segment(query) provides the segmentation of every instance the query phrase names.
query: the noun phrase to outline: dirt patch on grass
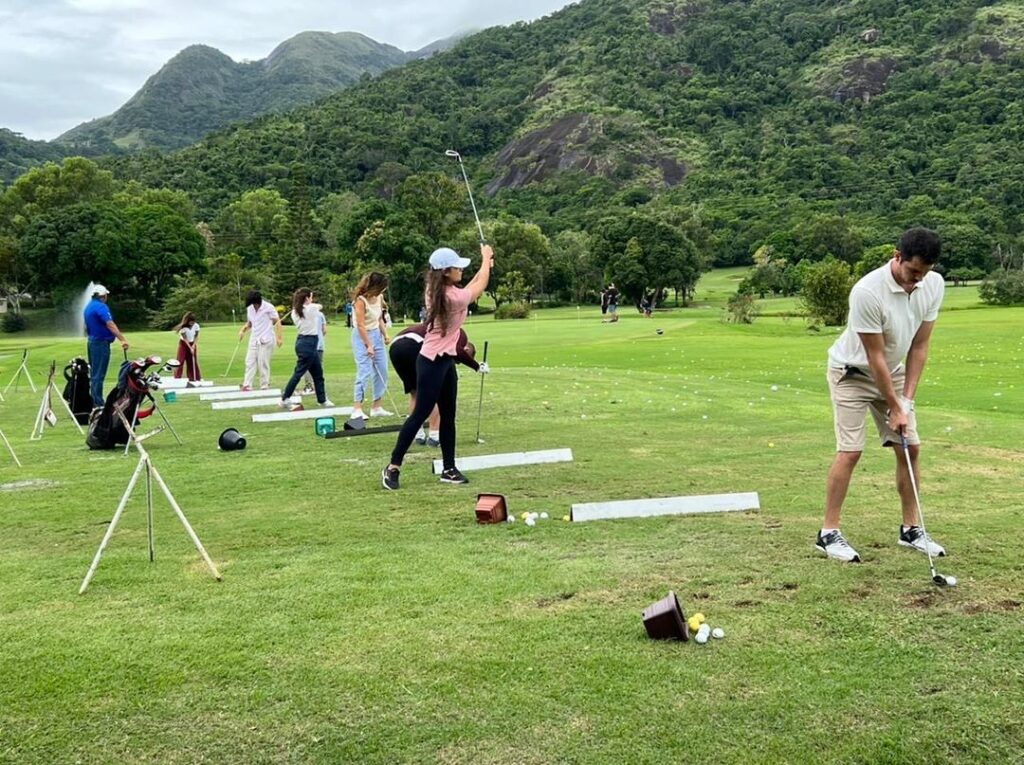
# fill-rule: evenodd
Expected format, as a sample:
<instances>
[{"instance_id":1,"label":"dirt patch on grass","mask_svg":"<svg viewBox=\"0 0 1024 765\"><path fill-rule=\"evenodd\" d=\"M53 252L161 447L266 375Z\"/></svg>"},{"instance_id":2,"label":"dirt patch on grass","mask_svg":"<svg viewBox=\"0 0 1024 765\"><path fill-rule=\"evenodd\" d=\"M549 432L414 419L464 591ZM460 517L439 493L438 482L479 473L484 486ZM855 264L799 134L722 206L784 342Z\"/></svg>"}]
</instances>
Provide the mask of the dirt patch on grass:
<instances>
[{"instance_id":1,"label":"dirt patch on grass","mask_svg":"<svg viewBox=\"0 0 1024 765\"><path fill-rule=\"evenodd\" d=\"M547 596L539 598L536 602L536 606L539 608L546 608L552 605L567 601L573 598L577 594L574 592L565 592L552 596Z\"/></svg>"},{"instance_id":2,"label":"dirt patch on grass","mask_svg":"<svg viewBox=\"0 0 1024 765\"><path fill-rule=\"evenodd\" d=\"M978 602L965 604L962 609L963 613L970 615L975 615L988 612L1011 612L1020 609L1022 604L1020 601L1009 599L1004 599L996 602Z\"/></svg>"},{"instance_id":3,"label":"dirt patch on grass","mask_svg":"<svg viewBox=\"0 0 1024 765\"><path fill-rule=\"evenodd\" d=\"M927 609L933 607L938 601L938 596L937 592L924 592L913 597L907 602L908 606L914 608Z\"/></svg>"},{"instance_id":4,"label":"dirt patch on grass","mask_svg":"<svg viewBox=\"0 0 1024 765\"><path fill-rule=\"evenodd\" d=\"M874 590L869 587L864 586L860 586L850 592L853 598L860 600L866 599L874 594Z\"/></svg>"},{"instance_id":5,"label":"dirt patch on grass","mask_svg":"<svg viewBox=\"0 0 1024 765\"><path fill-rule=\"evenodd\" d=\"M748 600L741 600L733 603L734 606L741 607L756 607L762 605L762 601Z\"/></svg>"}]
</instances>

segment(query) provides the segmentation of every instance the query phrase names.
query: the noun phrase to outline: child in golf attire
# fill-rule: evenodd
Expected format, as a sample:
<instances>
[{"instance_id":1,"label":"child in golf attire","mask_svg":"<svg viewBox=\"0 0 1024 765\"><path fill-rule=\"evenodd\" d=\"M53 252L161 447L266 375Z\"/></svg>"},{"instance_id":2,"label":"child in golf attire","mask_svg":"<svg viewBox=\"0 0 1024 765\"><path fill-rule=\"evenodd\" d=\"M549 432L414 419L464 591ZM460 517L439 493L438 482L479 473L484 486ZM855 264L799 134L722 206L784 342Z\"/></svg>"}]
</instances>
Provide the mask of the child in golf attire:
<instances>
[{"instance_id":1,"label":"child in golf attire","mask_svg":"<svg viewBox=\"0 0 1024 765\"><path fill-rule=\"evenodd\" d=\"M388 370L385 346L390 342L383 316L383 294L389 284L386 275L378 272L371 272L360 281L353 293L354 319L351 341L356 367L356 376L354 387L352 418L367 418L363 410L363 401L369 391L374 391L370 417L393 415L381 406L381 400L387 389Z\"/></svg>"},{"instance_id":2,"label":"child in golf attire","mask_svg":"<svg viewBox=\"0 0 1024 765\"><path fill-rule=\"evenodd\" d=\"M462 484L469 482L455 466L455 426L457 395L457 377L455 361L461 328L467 317L469 305L480 297L488 284L494 252L489 245L481 244L482 263L479 271L465 288L459 287L464 269L472 261L461 257L451 248L439 248L430 257L430 270L427 279L426 299L428 314L424 339L416 364L416 405L402 427L388 465L382 471L382 484L387 490L399 489L399 473L402 462L417 433L436 405L440 416L440 439L443 469L440 480L444 483Z\"/></svg>"},{"instance_id":3,"label":"child in golf attire","mask_svg":"<svg viewBox=\"0 0 1024 765\"><path fill-rule=\"evenodd\" d=\"M312 377L318 403L322 406L334 406L326 397L322 361L317 349L321 326L322 308L320 304L312 302L312 291L307 288L300 288L293 294L291 317L297 329L297 336L295 346L297 361L294 372L283 391L279 405L283 408L289 407L291 397L302 378L308 371Z\"/></svg>"},{"instance_id":4,"label":"child in golf attire","mask_svg":"<svg viewBox=\"0 0 1024 765\"><path fill-rule=\"evenodd\" d=\"M913 400L928 354L931 335L944 295L944 279L932 270L940 255L942 245L937 235L926 228L913 228L904 233L892 260L863 277L852 289L849 299L850 308L847 328L829 350L828 382L833 405L837 453L828 475L825 517L815 545L825 556L848 562L860 562L860 557L839 531L841 512L853 472L865 446L866 415L870 409L883 447L895 447L897 488L901 501L903 521L897 543L938 557L946 553L917 523L916 500L901 439L905 437L915 478L919 482L918 458L920 449Z\"/></svg>"},{"instance_id":5,"label":"child in golf attire","mask_svg":"<svg viewBox=\"0 0 1024 765\"><path fill-rule=\"evenodd\" d=\"M174 372L174 378L180 378L184 369L187 367L187 378L191 381L201 380L202 376L198 363L198 355L197 342L200 326L197 322L195 316L192 312L187 312L183 317L180 323L173 328L179 334L179 341L177 353L177 359L181 365Z\"/></svg>"}]
</instances>

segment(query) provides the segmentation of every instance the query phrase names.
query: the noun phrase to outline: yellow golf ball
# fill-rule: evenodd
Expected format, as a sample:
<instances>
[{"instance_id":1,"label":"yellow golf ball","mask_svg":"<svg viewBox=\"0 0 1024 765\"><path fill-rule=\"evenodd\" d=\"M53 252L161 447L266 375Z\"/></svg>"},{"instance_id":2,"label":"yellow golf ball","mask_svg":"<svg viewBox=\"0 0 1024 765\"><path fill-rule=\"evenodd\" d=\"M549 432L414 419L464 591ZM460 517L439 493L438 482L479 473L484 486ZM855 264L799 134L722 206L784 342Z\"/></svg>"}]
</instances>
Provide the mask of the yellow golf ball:
<instances>
[{"instance_id":1,"label":"yellow golf ball","mask_svg":"<svg viewBox=\"0 0 1024 765\"><path fill-rule=\"evenodd\" d=\"M698 624L703 624L706 620L705 616L702 612L698 612L692 616L692 618L698 620Z\"/></svg>"},{"instance_id":2,"label":"yellow golf ball","mask_svg":"<svg viewBox=\"0 0 1024 765\"><path fill-rule=\"evenodd\" d=\"M774 448L774 446L775 446L773 442L769 442L768 445L769 448Z\"/></svg>"},{"instance_id":3,"label":"yellow golf ball","mask_svg":"<svg viewBox=\"0 0 1024 765\"><path fill-rule=\"evenodd\" d=\"M695 616L689 618L687 623L689 628L690 632L695 633L699 630L700 626L700 622Z\"/></svg>"},{"instance_id":4,"label":"yellow golf ball","mask_svg":"<svg viewBox=\"0 0 1024 765\"><path fill-rule=\"evenodd\" d=\"M522 512L520 516L521 520L526 520L529 516L529 512Z\"/></svg>"},{"instance_id":5,"label":"yellow golf ball","mask_svg":"<svg viewBox=\"0 0 1024 765\"><path fill-rule=\"evenodd\" d=\"M566 522L570 522L571 521L571 517L568 515L564 515L562 518L562 520Z\"/></svg>"}]
</instances>

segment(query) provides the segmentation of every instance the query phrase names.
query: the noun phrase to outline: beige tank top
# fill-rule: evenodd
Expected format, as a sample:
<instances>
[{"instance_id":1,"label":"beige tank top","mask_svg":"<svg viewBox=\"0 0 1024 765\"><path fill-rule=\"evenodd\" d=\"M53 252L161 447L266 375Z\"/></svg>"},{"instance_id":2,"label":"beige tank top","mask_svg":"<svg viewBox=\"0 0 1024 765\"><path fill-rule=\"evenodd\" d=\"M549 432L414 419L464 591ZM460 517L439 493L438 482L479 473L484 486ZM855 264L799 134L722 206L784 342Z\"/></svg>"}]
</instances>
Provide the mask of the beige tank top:
<instances>
[{"instance_id":1,"label":"beige tank top","mask_svg":"<svg viewBox=\"0 0 1024 765\"><path fill-rule=\"evenodd\" d=\"M379 324L382 313L382 296L378 294L375 298L369 299L364 296L360 296L360 300L364 301L365 311L365 328L368 330L379 329Z\"/></svg>"}]
</instances>

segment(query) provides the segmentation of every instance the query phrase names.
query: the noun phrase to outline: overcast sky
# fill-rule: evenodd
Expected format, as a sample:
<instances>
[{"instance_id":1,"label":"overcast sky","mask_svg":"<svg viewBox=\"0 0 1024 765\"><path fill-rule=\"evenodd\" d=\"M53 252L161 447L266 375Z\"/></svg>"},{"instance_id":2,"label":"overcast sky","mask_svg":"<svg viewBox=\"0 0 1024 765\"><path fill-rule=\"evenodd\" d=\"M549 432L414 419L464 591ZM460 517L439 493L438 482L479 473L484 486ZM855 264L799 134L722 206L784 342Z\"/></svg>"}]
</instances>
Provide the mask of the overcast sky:
<instances>
[{"instance_id":1,"label":"overcast sky","mask_svg":"<svg viewBox=\"0 0 1024 765\"><path fill-rule=\"evenodd\" d=\"M292 0L0 0L0 125L35 139L50 139L84 121L112 113L170 58L187 45L199 43L214 46L236 60L264 58L281 42L302 31L355 31L405 50L413 50L460 31L539 18L570 3L564 0Z\"/></svg>"}]
</instances>

